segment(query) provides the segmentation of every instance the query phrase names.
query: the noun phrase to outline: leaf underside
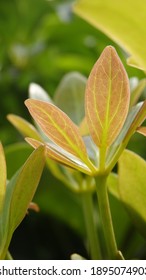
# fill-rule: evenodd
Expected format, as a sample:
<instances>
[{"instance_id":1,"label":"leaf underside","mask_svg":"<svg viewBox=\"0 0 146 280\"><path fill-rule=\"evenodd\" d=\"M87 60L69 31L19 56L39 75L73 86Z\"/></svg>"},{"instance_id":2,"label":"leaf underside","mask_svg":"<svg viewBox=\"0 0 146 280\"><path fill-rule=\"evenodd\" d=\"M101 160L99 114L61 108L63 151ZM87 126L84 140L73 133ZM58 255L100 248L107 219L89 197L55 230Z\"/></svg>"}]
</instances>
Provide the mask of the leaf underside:
<instances>
[{"instance_id":1,"label":"leaf underside","mask_svg":"<svg viewBox=\"0 0 146 280\"><path fill-rule=\"evenodd\" d=\"M45 143L45 144L34 139L28 138L26 138L26 140L30 145L36 149L37 148L41 145L45 145L46 147L47 156L51 159L56 161L57 162L69 167L74 168L72 169L77 169L87 174L90 174L91 172L89 168L81 161L77 158L71 154L67 152L63 149L62 149L58 146L53 143Z\"/></svg>"}]
</instances>

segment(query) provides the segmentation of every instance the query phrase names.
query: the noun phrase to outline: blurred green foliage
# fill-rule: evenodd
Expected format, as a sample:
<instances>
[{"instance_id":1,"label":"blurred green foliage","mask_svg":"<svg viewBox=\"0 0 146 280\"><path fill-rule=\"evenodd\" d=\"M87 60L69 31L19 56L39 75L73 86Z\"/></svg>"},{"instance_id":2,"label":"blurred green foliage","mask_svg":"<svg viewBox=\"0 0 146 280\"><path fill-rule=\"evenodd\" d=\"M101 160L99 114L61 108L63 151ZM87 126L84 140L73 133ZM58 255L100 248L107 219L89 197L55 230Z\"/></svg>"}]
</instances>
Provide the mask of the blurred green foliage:
<instances>
[{"instance_id":1,"label":"blurred green foliage","mask_svg":"<svg viewBox=\"0 0 146 280\"><path fill-rule=\"evenodd\" d=\"M118 46L102 33L72 13L72 7L73 0L50 1L44 0L0 0L0 95L1 99L0 104L0 138L5 148L8 170L8 177L13 175L17 168L22 165L32 150L28 145L18 143L24 140L7 120L6 115L10 113L16 114L30 120L27 110L24 105L24 101L28 96L28 88L31 81L39 84L53 97L55 91L63 75L71 71L78 71L87 76L104 47L110 44L116 47L116 49L127 71L129 77L135 76L142 79L145 76L143 72L139 70L126 65L126 59L127 55ZM11 246L13 257L21 259L26 258L47 258L45 259L69 258L69 255L75 252L85 255L85 247L83 243L85 236L80 203L77 198L47 171L45 171L34 200L39 204L41 210L40 214L33 213L26 217L23 223L18 229L14 235ZM143 245L145 241L137 233L129 220L125 211L120 204L115 198L111 197L113 218L117 237L119 245L129 259L131 256L143 258L146 254L143 250ZM146 158L146 148L144 142L144 137L136 134L128 145L143 157ZM137 251L133 253L133 242L137 245ZM27 244L27 251L24 246L20 249L22 243ZM117 216L117 207L120 212L120 220ZM130 239L129 243L131 247L127 250L128 237ZM119 230L117 219L120 223L121 233ZM58 240L57 236L57 232L61 232ZM80 240L83 235L83 241Z\"/></svg>"},{"instance_id":2,"label":"blurred green foliage","mask_svg":"<svg viewBox=\"0 0 146 280\"><path fill-rule=\"evenodd\" d=\"M71 7L73 1L66 1L26 0L27 1L20 0L8 1L0 0L0 7L0 86L1 100L0 137L4 143L8 144L17 140L13 130L6 120L7 113L15 113L25 117L26 110L22 102L27 98L29 82L36 82L41 85L52 95L63 75L69 71L78 71L87 76L93 64L105 46L109 44L115 45L110 39L79 18L72 14ZM142 72L133 68L127 67L130 76L143 76ZM124 61L125 55L119 47L115 47Z\"/></svg>"}]
</instances>

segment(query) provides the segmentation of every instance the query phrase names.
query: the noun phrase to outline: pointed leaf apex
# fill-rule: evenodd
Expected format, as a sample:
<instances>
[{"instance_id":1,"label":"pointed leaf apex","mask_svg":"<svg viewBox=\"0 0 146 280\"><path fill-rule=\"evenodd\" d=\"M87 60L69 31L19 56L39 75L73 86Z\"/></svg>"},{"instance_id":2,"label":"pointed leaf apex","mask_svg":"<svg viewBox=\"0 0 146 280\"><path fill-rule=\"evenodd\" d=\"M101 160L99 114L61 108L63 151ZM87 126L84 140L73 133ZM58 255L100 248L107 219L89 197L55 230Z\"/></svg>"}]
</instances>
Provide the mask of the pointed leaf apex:
<instances>
[{"instance_id":1,"label":"pointed leaf apex","mask_svg":"<svg viewBox=\"0 0 146 280\"><path fill-rule=\"evenodd\" d=\"M107 147L111 145L119 133L126 119L129 107L130 96L130 92L129 81L125 70L119 58L115 49L111 46L107 46L103 51L101 55L93 67L90 74L87 82L86 91L86 116L89 129L91 135L95 143L99 147L105 146Z\"/></svg>"}]
</instances>

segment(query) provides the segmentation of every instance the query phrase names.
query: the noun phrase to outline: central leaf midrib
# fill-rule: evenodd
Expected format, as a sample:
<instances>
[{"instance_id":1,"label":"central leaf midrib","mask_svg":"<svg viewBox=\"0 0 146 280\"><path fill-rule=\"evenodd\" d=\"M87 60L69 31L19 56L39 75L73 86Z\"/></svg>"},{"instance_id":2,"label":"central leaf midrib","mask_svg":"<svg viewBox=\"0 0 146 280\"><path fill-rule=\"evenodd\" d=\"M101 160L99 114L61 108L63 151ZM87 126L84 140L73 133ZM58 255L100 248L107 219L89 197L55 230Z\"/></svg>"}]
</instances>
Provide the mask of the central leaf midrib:
<instances>
[{"instance_id":1,"label":"central leaf midrib","mask_svg":"<svg viewBox=\"0 0 146 280\"><path fill-rule=\"evenodd\" d=\"M107 143L106 144L108 132L109 128L108 130L109 126L109 118L110 108L111 92L112 79L111 78L111 63L112 65L111 59L111 55L110 57L109 70L109 74L108 89L108 95L107 102L106 111L105 120L103 128L102 146L103 147L105 147L106 149Z\"/></svg>"}]
</instances>

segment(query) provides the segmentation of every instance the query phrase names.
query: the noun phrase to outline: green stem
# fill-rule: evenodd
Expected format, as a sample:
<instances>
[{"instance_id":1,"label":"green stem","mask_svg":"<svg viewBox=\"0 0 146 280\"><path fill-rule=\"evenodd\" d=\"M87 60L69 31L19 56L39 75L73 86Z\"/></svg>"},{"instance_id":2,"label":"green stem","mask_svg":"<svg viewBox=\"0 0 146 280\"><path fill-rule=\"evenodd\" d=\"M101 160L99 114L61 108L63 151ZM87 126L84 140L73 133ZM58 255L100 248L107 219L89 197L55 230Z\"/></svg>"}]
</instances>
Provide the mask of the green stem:
<instances>
[{"instance_id":1,"label":"green stem","mask_svg":"<svg viewBox=\"0 0 146 280\"><path fill-rule=\"evenodd\" d=\"M105 169L105 165L106 151L106 146L103 146L99 151L99 169L102 173Z\"/></svg>"},{"instance_id":2,"label":"green stem","mask_svg":"<svg viewBox=\"0 0 146 280\"><path fill-rule=\"evenodd\" d=\"M107 177L103 176L99 177L97 177L95 178L96 182L96 187L98 199L99 208L100 212L101 220L102 220L103 228L108 254L109 259L119 259L119 253L118 251L113 227L111 214L110 209L108 196L106 182Z\"/></svg>"},{"instance_id":3,"label":"green stem","mask_svg":"<svg viewBox=\"0 0 146 280\"><path fill-rule=\"evenodd\" d=\"M101 254L100 247L98 239L97 230L95 224L94 217L94 213L92 197L92 193L90 192L84 192L80 195L82 195L82 203L84 216L86 229L89 245L89 249L91 257L91 259L95 260L101 260Z\"/></svg>"}]
</instances>

